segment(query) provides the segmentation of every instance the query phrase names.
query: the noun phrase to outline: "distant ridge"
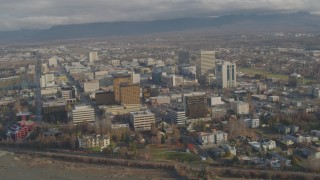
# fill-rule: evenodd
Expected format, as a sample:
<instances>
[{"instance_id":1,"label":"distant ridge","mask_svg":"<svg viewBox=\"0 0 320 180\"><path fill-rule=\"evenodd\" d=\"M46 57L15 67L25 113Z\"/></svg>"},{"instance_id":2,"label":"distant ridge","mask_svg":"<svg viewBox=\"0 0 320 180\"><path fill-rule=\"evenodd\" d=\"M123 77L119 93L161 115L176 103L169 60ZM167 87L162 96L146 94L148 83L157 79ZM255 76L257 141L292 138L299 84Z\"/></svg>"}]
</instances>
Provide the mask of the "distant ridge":
<instances>
[{"instance_id":1,"label":"distant ridge","mask_svg":"<svg viewBox=\"0 0 320 180\"><path fill-rule=\"evenodd\" d=\"M280 14L268 14L264 15L250 14L243 14L229 15L212 18L208 17L198 18L188 18L165 20L146 21L136 22L102 22L98 23L76 24L55 26L49 29L43 30L25 30L0 32L0 42L29 41L60 40L68 39L89 38L94 38L116 36L138 35L156 33L205 29L209 29L213 31L217 30L222 31L226 30L229 32L273 32L277 31L292 32L320 32L320 16L314 15L304 12L296 12L298 13Z\"/></svg>"}]
</instances>

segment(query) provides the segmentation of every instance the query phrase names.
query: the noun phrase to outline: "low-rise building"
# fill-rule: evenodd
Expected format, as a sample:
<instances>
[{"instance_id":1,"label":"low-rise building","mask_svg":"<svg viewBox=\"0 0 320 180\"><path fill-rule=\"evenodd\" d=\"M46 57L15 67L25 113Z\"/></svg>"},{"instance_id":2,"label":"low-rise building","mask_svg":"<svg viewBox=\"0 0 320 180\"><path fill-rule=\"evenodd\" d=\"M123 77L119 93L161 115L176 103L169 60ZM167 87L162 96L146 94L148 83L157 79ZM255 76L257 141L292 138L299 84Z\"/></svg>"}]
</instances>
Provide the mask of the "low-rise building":
<instances>
[{"instance_id":1,"label":"low-rise building","mask_svg":"<svg viewBox=\"0 0 320 180\"><path fill-rule=\"evenodd\" d=\"M95 121L95 117L94 108L90 106L84 105L76 105L72 111L71 115L72 117L73 123L76 124L87 122L93 122Z\"/></svg>"},{"instance_id":2,"label":"low-rise building","mask_svg":"<svg viewBox=\"0 0 320 180\"><path fill-rule=\"evenodd\" d=\"M203 145L209 145L220 144L226 142L227 142L227 133L223 131L215 131L211 133L203 132L199 132L198 135L198 142L202 144Z\"/></svg>"},{"instance_id":3,"label":"low-rise building","mask_svg":"<svg viewBox=\"0 0 320 180\"><path fill-rule=\"evenodd\" d=\"M147 131L151 130L151 125L154 124L155 124L155 115L148 110L144 110L146 111L142 111L130 112L130 121L133 126L134 130L137 131Z\"/></svg>"},{"instance_id":4,"label":"low-rise building","mask_svg":"<svg viewBox=\"0 0 320 180\"><path fill-rule=\"evenodd\" d=\"M106 148L110 145L110 140L109 136L93 135L89 135L91 136L86 136L78 137L78 140L79 148L85 148L83 149L99 147L101 148L101 151Z\"/></svg>"},{"instance_id":5,"label":"low-rise building","mask_svg":"<svg viewBox=\"0 0 320 180\"><path fill-rule=\"evenodd\" d=\"M232 102L231 105L232 109L235 113L239 115L244 114L248 114L249 112L249 104L245 102L239 101L235 101L237 102Z\"/></svg>"}]
</instances>

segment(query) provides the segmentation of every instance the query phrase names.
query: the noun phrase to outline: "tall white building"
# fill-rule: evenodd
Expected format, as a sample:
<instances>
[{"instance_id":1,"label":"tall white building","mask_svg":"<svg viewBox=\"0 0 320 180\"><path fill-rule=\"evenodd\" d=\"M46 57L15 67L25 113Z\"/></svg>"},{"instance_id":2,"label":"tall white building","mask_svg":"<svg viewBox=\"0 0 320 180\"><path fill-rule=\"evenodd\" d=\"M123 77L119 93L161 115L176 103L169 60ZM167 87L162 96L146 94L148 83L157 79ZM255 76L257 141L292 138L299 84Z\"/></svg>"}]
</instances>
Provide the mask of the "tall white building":
<instances>
[{"instance_id":1,"label":"tall white building","mask_svg":"<svg viewBox=\"0 0 320 180\"><path fill-rule=\"evenodd\" d=\"M151 130L151 125L154 124L155 124L155 115L149 111L147 110L144 111L130 112L130 120L133 126L135 131L147 131Z\"/></svg>"},{"instance_id":2,"label":"tall white building","mask_svg":"<svg viewBox=\"0 0 320 180\"><path fill-rule=\"evenodd\" d=\"M200 74L203 75L210 73L213 73L215 70L215 51L201 51L200 56Z\"/></svg>"},{"instance_id":3,"label":"tall white building","mask_svg":"<svg viewBox=\"0 0 320 180\"><path fill-rule=\"evenodd\" d=\"M77 124L87 122L93 122L95 121L95 117L94 108L90 107L92 106L82 105L76 105L72 111L71 116L72 116L73 124Z\"/></svg>"},{"instance_id":4,"label":"tall white building","mask_svg":"<svg viewBox=\"0 0 320 180\"><path fill-rule=\"evenodd\" d=\"M169 109L168 108L168 113L171 121L175 124L180 125L186 125L186 114L184 109L182 108L184 107L174 107Z\"/></svg>"},{"instance_id":5,"label":"tall white building","mask_svg":"<svg viewBox=\"0 0 320 180\"><path fill-rule=\"evenodd\" d=\"M140 74L139 73L135 73L133 70L131 73L131 78L132 84L140 84Z\"/></svg>"},{"instance_id":6,"label":"tall white building","mask_svg":"<svg viewBox=\"0 0 320 180\"><path fill-rule=\"evenodd\" d=\"M227 88L236 87L237 83L236 82L236 64L228 61L224 61L220 63L217 63L216 66L216 85L219 87L223 88Z\"/></svg>"},{"instance_id":7,"label":"tall white building","mask_svg":"<svg viewBox=\"0 0 320 180\"><path fill-rule=\"evenodd\" d=\"M89 55L89 62L93 62L99 60L98 56L98 52L90 52Z\"/></svg>"}]
</instances>

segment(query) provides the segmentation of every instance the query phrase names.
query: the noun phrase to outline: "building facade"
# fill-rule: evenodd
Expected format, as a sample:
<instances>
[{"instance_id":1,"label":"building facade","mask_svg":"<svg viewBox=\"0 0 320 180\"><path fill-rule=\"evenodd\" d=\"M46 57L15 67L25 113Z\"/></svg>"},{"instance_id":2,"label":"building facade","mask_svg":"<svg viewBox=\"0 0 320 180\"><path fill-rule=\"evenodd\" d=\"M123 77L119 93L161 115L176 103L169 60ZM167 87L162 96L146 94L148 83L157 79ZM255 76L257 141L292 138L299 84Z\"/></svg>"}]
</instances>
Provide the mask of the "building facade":
<instances>
[{"instance_id":1,"label":"building facade","mask_svg":"<svg viewBox=\"0 0 320 180\"><path fill-rule=\"evenodd\" d=\"M154 124L155 124L155 115L149 111L147 110L143 111L130 112L130 121L133 126L133 127L135 131L150 131L151 129L151 125Z\"/></svg>"},{"instance_id":2,"label":"building facade","mask_svg":"<svg viewBox=\"0 0 320 180\"><path fill-rule=\"evenodd\" d=\"M201 51L200 54L200 74L203 75L210 73L214 73L215 67L216 62L215 61L216 57L215 59L215 51Z\"/></svg>"},{"instance_id":3,"label":"building facade","mask_svg":"<svg viewBox=\"0 0 320 180\"><path fill-rule=\"evenodd\" d=\"M228 61L223 61L223 62L216 64L216 86L222 88L227 88L236 87L236 64Z\"/></svg>"},{"instance_id":4,"label":"building facade","mask_svg":"<svg viewBox=\"0 0 320 180\"><path fill-rule=\"evenodd\" d=\"M72 116L73 124L77 124L87 122L93 122L95 121L95 117L94 108L90 107L92 106L82 105L76 105L72 111L71 116Z\"/></svg>"}]
</instances>

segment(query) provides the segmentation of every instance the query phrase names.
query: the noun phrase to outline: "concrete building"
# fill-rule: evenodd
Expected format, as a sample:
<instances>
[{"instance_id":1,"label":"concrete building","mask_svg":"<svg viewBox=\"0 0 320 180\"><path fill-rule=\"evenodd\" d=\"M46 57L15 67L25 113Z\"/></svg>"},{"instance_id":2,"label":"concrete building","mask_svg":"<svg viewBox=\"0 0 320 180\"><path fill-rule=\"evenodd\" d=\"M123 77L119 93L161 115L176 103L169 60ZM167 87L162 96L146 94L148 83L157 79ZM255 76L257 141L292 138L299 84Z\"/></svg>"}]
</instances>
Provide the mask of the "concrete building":
<instances>
[{"instance_id":1,"label":"concrete building","mask_svg":"<svg viewBox=\"0 0 320 180\"><path fill-rule=\"evenodd\" d=\"M183 77L181 76L171 74L167 74L165 73L161 75L161 83L166 86L169 87L174 87L183 85L184 81Z\"/></svg>"},{"instance_id":2,"label":"concrete building","mask_svg":"<svg viewBox=\"0 0 320 180\"><path fill-rule=\"evenodd\" d=\"M73 124L77 124L87 122L93 122L95 121L95 117L94 108L90 107L92 106L82 105L76 105L72 111L71 116L72 116Z\"/></svg>"},{"instance_id":3,"label":"concrete building","mask_svg":"<svg viewBox=\"0 0 320 180\"><path fill-rule=\"evenodd\" d=\"M114 92L106 91L99 91L95 93L95 101L97 105L114 105L115 103L115 101Z\"/></svg>"},{"instance_id":4,"label":"concrete building","mask_svg":"<svg viewBox=\"0 0 320 180\"><path fill-rule=\"evenodd\" d=\"M215 58L215 51L201 51L200 54L200 73L201 75L205 75L209 73L214 73L215 69L215 63L216 65Z\"/></svg>"},{"instance_id":5,"label":"concrete building","mask_svg":"<svg viewBox=\"0 0 320 180\"><path fill-rule=\"evenodd\" d=\"M237 86L236 79L236 64L228 61L224 61L220 63L217 63L216 66L216 86L222 88L228 88L235 87Z\"/></svg>"},{"instance_id":6,"label":"concrete building","mask_svg":"<svg viewBox=\"0 0 320 180\"><path fill-rule=\"evenodd\" d=\"M183 104L184 108L186 111L186 116L192 119L201 118L207 117L208 112L207 105L207 97L205 93L203 93L197 92L199 93L184 94L183 97Z\"/></svg>"},{"instance_id":7,"label":"concrete building","mask_svg":"<svg viewBox=\"0 0 320 180\"><path fill-rule=\"evenodd\" d=\"M210 145L219 144L227 142L227 133L223 131L215 131L211 133L203 132L199 132L198 135L198 142L203 145Z\"/></svg>"},{"instance_id":8,"label":"concrete building","mask_svg":"<svg viewBox=\"0 0 320 180\"><path fill-rule=\"evenodd\" d=\"M140 94L140 86L139 84L135 84L123 83L120 86L120 102L123 104L139 104L141 103Z\"/></svg>"},{"instance_id":9,"label":"concrete building","mask_svg":"<svg viewBox=\"0 0 320 180\"><path fill-rule=\"evenodd\" d=\"M249 114L249 103L244 102L240 101L235 101L237 102L231 102L231 107L234 112L239 115L244 114Z\"/></svg>"},{"instance_id":10,"label":"concrete building","mask_svg":"<svg viewBox=\"0 0 320 180\"><path fill-rule=\"evenodd\" d=\"M84 92L94 92L98 90L99 90L100 86L99 85L99 81L91 81L89 82L84 82Z\"/></svg>"},{"instance_id":11,"label":"concrete building","mask_svg":"<svg viewBox=\"0 0 320 180\"><path fill-rule=\"evenodd\" d=\"M90 52L89 55L89 62L93 62L99 60L98 56L98 52Z\"/></svg>"},{"instance_id":12,"label":"concrete building","mask_svg":"<svg viewBox=\"0 0 320 180\"><path fill-rule=\"evenodd\" d=\"M76 101L76 92L74 88L72 87L68 87L66 88L62 88L61 91L61 96L65 103L75 103Z\"/></svg>"},{"instance_id":13,"label":"concrete building","mask_svg":"<svg viewBox=\"0 0 320 180\"><path fill-rule=\"evenodd\" d=\"M173 107L168 109L168 113L171 121L172 122L175 124L180 125L186 125L186 120L185 109L184 111L183 107Z\"/></svg>"},{"instance_id":14,"label":"concrete building","mask_svg":"<svg viewBox=\"0 0 320 180\"><path fill-rule=\"evenodd\" d=\"M221 97L213 96L209 97L208 98L208 102L209 106L213 106L226 104L221 100Z\"/></svg>"},{"instance_id":15,"label":"concrete building","mask_svg":"<svg viewBox=\"0 0 320 180\"><path fill-rule=\"evenodd\" d=\"M259 127L260 123L260 120L257 118L252 118L248 119L243 119L244 122L247 127L251 128L255 128Z\"/></svg>"},{"instance_id":16,"label":"concrete building","mask_svg":"<svg viewBox=\"0 0 320 180\"><path fill-rule=\"evenodd\" d=\"M110 138L109 136L93 135L89 135L91 136L86 136L78 137L78 142L79 148L87 149L89 148L100 147L101 151L106 148L110 145Z\"/></svg>"},{"instance_id":17,"label":"concrete building","mask_svg":"<svg viewBox=\"0 0 320 180\"><path fill-rule=\"evenodd\" d=\"M131 80L131 76L129 75L114 75L113 80L113 87L115 98L116 103L121 103L120 90L120 85L123 83L127 84L131 84L132 83Z\"/></svg>"},{"instance_id":18,"label":"concrete building","mask_svg":"<svg viewBox=\"0 0 320 180\"><path fill-rule=\"evenodd\" d=\"M288 86L291 87L295 87L302 86L304 82L304 80L303 76L302 76L299 74L294 73L290 75L289 74L288 82Z\"/></svg>"},{"instance_id":19,"label":"concrete building","mask_svg":"<svg viewBox=\"0 0 320 180\"><path fill-rule=\"evenodd\" d=\"M143 111L131 112L130 113L130 121L133 126L135 131L147 131L151 130L151 125L154 124L155 124L155 115L148 110Z\"/></svg>"},{"instance_id":20,"label":"concrete building","mask_svg":"<svg viewBox=\"0 0 320 180\"><path fill-rule=\"evenodd\" d=\"M141 80L140 75L139 73L135 73L133 70L131 73L131 80L132 84L140 84L140 78Z\"/></svg>"},{"instance_id":21,"label":"concrete building","mask_svg":"<svg viewBox=\"0 0 320 180\"><path fill-rule=\"evenodd\" d=\"M54 74L44 74L40 76L40 87L44 88L45 87L51 87L55 85L55 81L54 81L55 79Z\"/></svg>"}]
</instances>

